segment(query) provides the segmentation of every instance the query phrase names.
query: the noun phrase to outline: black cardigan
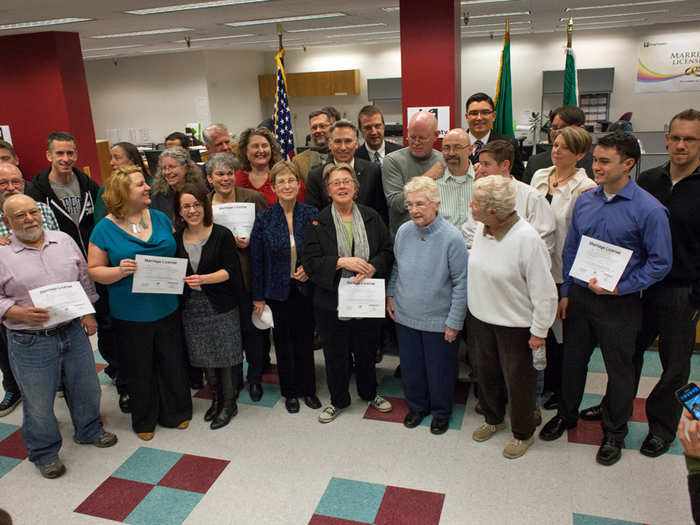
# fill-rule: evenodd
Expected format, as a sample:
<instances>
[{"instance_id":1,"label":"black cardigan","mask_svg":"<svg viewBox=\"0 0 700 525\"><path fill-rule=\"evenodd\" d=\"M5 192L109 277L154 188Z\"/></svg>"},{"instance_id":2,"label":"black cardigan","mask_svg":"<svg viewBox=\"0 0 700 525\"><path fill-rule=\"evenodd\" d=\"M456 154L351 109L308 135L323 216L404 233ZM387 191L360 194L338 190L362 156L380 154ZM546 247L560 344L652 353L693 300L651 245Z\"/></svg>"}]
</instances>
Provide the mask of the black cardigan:
<instances>
[{"instance_id":1,"label":"black cardigan","mask_svg":"<svg viewBox=\"0 0 700 525\"><path fill-rule=\"evenodd\" d=\"M305 272L315 286L313 303L315 308L334 312L337 308L337 292L342 270L336 270L336 265L339 258L335 228L331 212L331 205L322 210L307 231L302 258L302 262ZM364 222L370 250L369 263L375 267L376 271L373 278L381 278L388 279L393 263L393 248L390 235L384 223L377 212L370 208L362 205L358 205Z\"/></svg>"},{"instance_id":2,"label":"black cardigan","mask_svg":"<svg viewBox=\"0 0 700 525\"><path fill-rule=\"evenodd\" d=\"M205 285L201 287L217 312L222 313L232 310L236 305L247 309L251 308L244 299L246 295L243 283L240 264L233 235L228 229L214 223L209 238L202 248L201 257L197 273L198 275L213 273L221 269L227 270L229 279L220 283ZM184 230L180 229L175 234L177 246L176 257L188 259L187 276L195 273L191 265L183 243L183 234ZM185 301L191 292L190 286L185 285L183 293L180 297L181 303Z\"/></svg>"}]
</instances>

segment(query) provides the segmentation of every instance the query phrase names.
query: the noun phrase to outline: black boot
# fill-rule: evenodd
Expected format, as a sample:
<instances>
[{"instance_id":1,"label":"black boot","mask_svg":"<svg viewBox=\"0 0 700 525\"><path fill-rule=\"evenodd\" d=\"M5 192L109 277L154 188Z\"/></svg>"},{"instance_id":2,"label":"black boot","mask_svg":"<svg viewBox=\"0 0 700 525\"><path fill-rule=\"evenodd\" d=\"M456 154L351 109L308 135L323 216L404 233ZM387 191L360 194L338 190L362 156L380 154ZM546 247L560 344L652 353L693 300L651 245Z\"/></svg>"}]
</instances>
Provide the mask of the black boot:
<instances>
[{"instance_id":1,"label":"black boot","mask_svg":"<svg viewBox=\"0 0 700 525\"><path fill-rule=\"evenodd\" d=\"M230 421L237 413L238 409L236 403L237 389L234 389L233 378L233 371L231 367L219 368L215 370L216 374L219 381L222 404L219 411L215 416L210 426L212 430L220 428L227 425Z\"/></svg>"},{"instance_id":2,"label":"black boot","mask_svg":"<svg viewBox=\"0 0 700 525\"><path fill-rule=\"evenodd\" d=\"M238 408L235 400L232 398L223 401L222 409L216 415L214 419L211 423L210 428L213 430L221 428L227 425L233 417L237 415Z\"/></svg>"},{"instance_id":3,"label":"black boot","mask_svg":"<svg viewBox=\"0 0 700 525\"><path fill-rule=\"evenodd\" d=\"M212 403L210 407L206 412L204 416L204 421L208 422L213 420L218 412L220 412L221 408L222 395L221 394L221 386L215 369L211 368L206 368L205 371L206 379L212 394Z\"/></svg>"}]
</instances>

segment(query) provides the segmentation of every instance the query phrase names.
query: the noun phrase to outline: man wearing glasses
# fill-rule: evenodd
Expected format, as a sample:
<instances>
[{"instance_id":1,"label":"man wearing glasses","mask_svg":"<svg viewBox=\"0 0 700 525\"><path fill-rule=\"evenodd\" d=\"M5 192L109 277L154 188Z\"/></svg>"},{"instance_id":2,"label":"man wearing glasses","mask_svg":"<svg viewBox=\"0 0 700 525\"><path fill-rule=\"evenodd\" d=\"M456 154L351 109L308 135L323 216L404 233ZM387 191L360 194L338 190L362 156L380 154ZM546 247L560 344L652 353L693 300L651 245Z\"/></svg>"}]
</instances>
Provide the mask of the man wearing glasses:
<instances>
[{"instance_id":1,"label":"man wearing glasses","mask_svg":"<svg viewBox=\"0 0 700 525\"><path fill-rule=\"evenodd\" d=\"M389 209L389 223L391 234L395 235L400 225L410 219L405 203L403 189L406 183L414 177L424 175L436 179L443 177L444 167L441 153L433 148L433 144L438 137L437 119L433 113L426 111L419 111L411 117L407 128L408 148L404 148L386 155L382 167L382 182Z\"/></svg>"},{"instance_id":2,"label":"man wearing glasses","mask_svg":"<svg viewBox=\"0 0 700 525\"><path fill-rule=\"evenodd\" d=\"M466 118L469 131L469 138L473 148L470 159L473 164L478 162L478 153L482 146L494 140L505 140L511 142L515 150L515 157L511 172L516 179L522 180L524 171L523 163L520 156L518 143L511 137L493 132L492 129L496 116L494 103L490 96L484 93L479 92L469 97L466 104Z\"/></svg>"},{"instance_id":3,"label":"man wearing glasses","mask_svg":"<svg viewBox=\"0 0 700 525\"><path fill-rule=\"evenodd\" d=\"M472 148L468 134L464 129L456 128L446 133L443 139L442 154L447 170L445 170L443 176L436 181L440 192L441 203L439 213L442 217L459 229L468 220L469 210L469 204L471 200L471 188L475 178L474 169L469 158Z\"/></svg>"},{"instance_id":4,"label":"man wearing glasses","mask_svg":"<svg viewBox=\"0 0 700 525\"><path fill-rule=\"evenodd\" d=\"M644 291L642 299L643 316L641 333L638 337L634 359L637 388L640 380L645 350L659 335L658 352L664 368L660 378L646 400L646 413L650 430L639 451L649 457L657 457L665 453L675 438L683 407L675 400L674 392L688 382L700 301L700 218L696 210L700 199L700 110L687 109L672 117L665 139L669 156L669 163L640 173L638 185L653 195L669 210L673 257L672 269L665 278ZM602 418L602 411L599 404L581 411L582 419L595 420Z\"/></svg>"}]
</instances>

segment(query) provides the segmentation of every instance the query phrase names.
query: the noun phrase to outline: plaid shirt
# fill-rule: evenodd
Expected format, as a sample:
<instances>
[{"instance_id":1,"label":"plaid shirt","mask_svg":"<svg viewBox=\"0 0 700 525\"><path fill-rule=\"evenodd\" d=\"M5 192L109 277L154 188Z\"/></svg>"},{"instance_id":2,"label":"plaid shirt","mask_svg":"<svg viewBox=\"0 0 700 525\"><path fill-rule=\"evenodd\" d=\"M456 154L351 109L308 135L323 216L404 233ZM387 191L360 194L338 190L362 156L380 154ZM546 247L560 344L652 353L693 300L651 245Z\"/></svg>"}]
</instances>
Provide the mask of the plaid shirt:
<instances>
[{"instance_id":1,"label":"plaid shirt","mask_svg":"<svg viewBox=\"0 0 700 525\"><path fill-rule=\"evenodd\" d=\"M53 212L47 204L39 202L36 204L40 207L43 225L44 230L60 230L57 221ZM6 226L4 222L0 220L0 237L7 237L13 232ZM3 214L0 210L0 219L2 218Z\"/></svg>"}]
</instances>

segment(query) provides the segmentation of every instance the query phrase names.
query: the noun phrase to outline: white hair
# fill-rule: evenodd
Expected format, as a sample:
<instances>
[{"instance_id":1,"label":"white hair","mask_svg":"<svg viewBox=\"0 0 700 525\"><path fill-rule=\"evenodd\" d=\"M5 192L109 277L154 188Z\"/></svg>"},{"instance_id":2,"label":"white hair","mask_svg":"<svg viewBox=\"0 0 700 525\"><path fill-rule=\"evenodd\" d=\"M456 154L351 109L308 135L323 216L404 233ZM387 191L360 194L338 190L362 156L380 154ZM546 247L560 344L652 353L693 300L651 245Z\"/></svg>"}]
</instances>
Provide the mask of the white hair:
<instances>
[{"instance_id":1,"label":"white hair","mask_svg":"<svg viewBox=\"0 0 700 525\"><path fill-rule=\"evenodd\" d=\"M479 179L474 182L472 188L472 197L478 204L481 209L489 211L494 210L497 219L502 220L509 216L514 211L517 191L514 180L498 175L491 175Z\"/></svg>"},{"instance_id":2,"label":"white hair","mask_svg":"<svg viewBox=\"0 0 700 525\"><path fill-rule=\"evenodd\" d=\"M432 203L436 204L440 203L440 195L439 188L435 181L431 178L426 176L415 176L403 187L404 197L409 193L425 192L426 198Z\"/></svg>"}]
</instances>

